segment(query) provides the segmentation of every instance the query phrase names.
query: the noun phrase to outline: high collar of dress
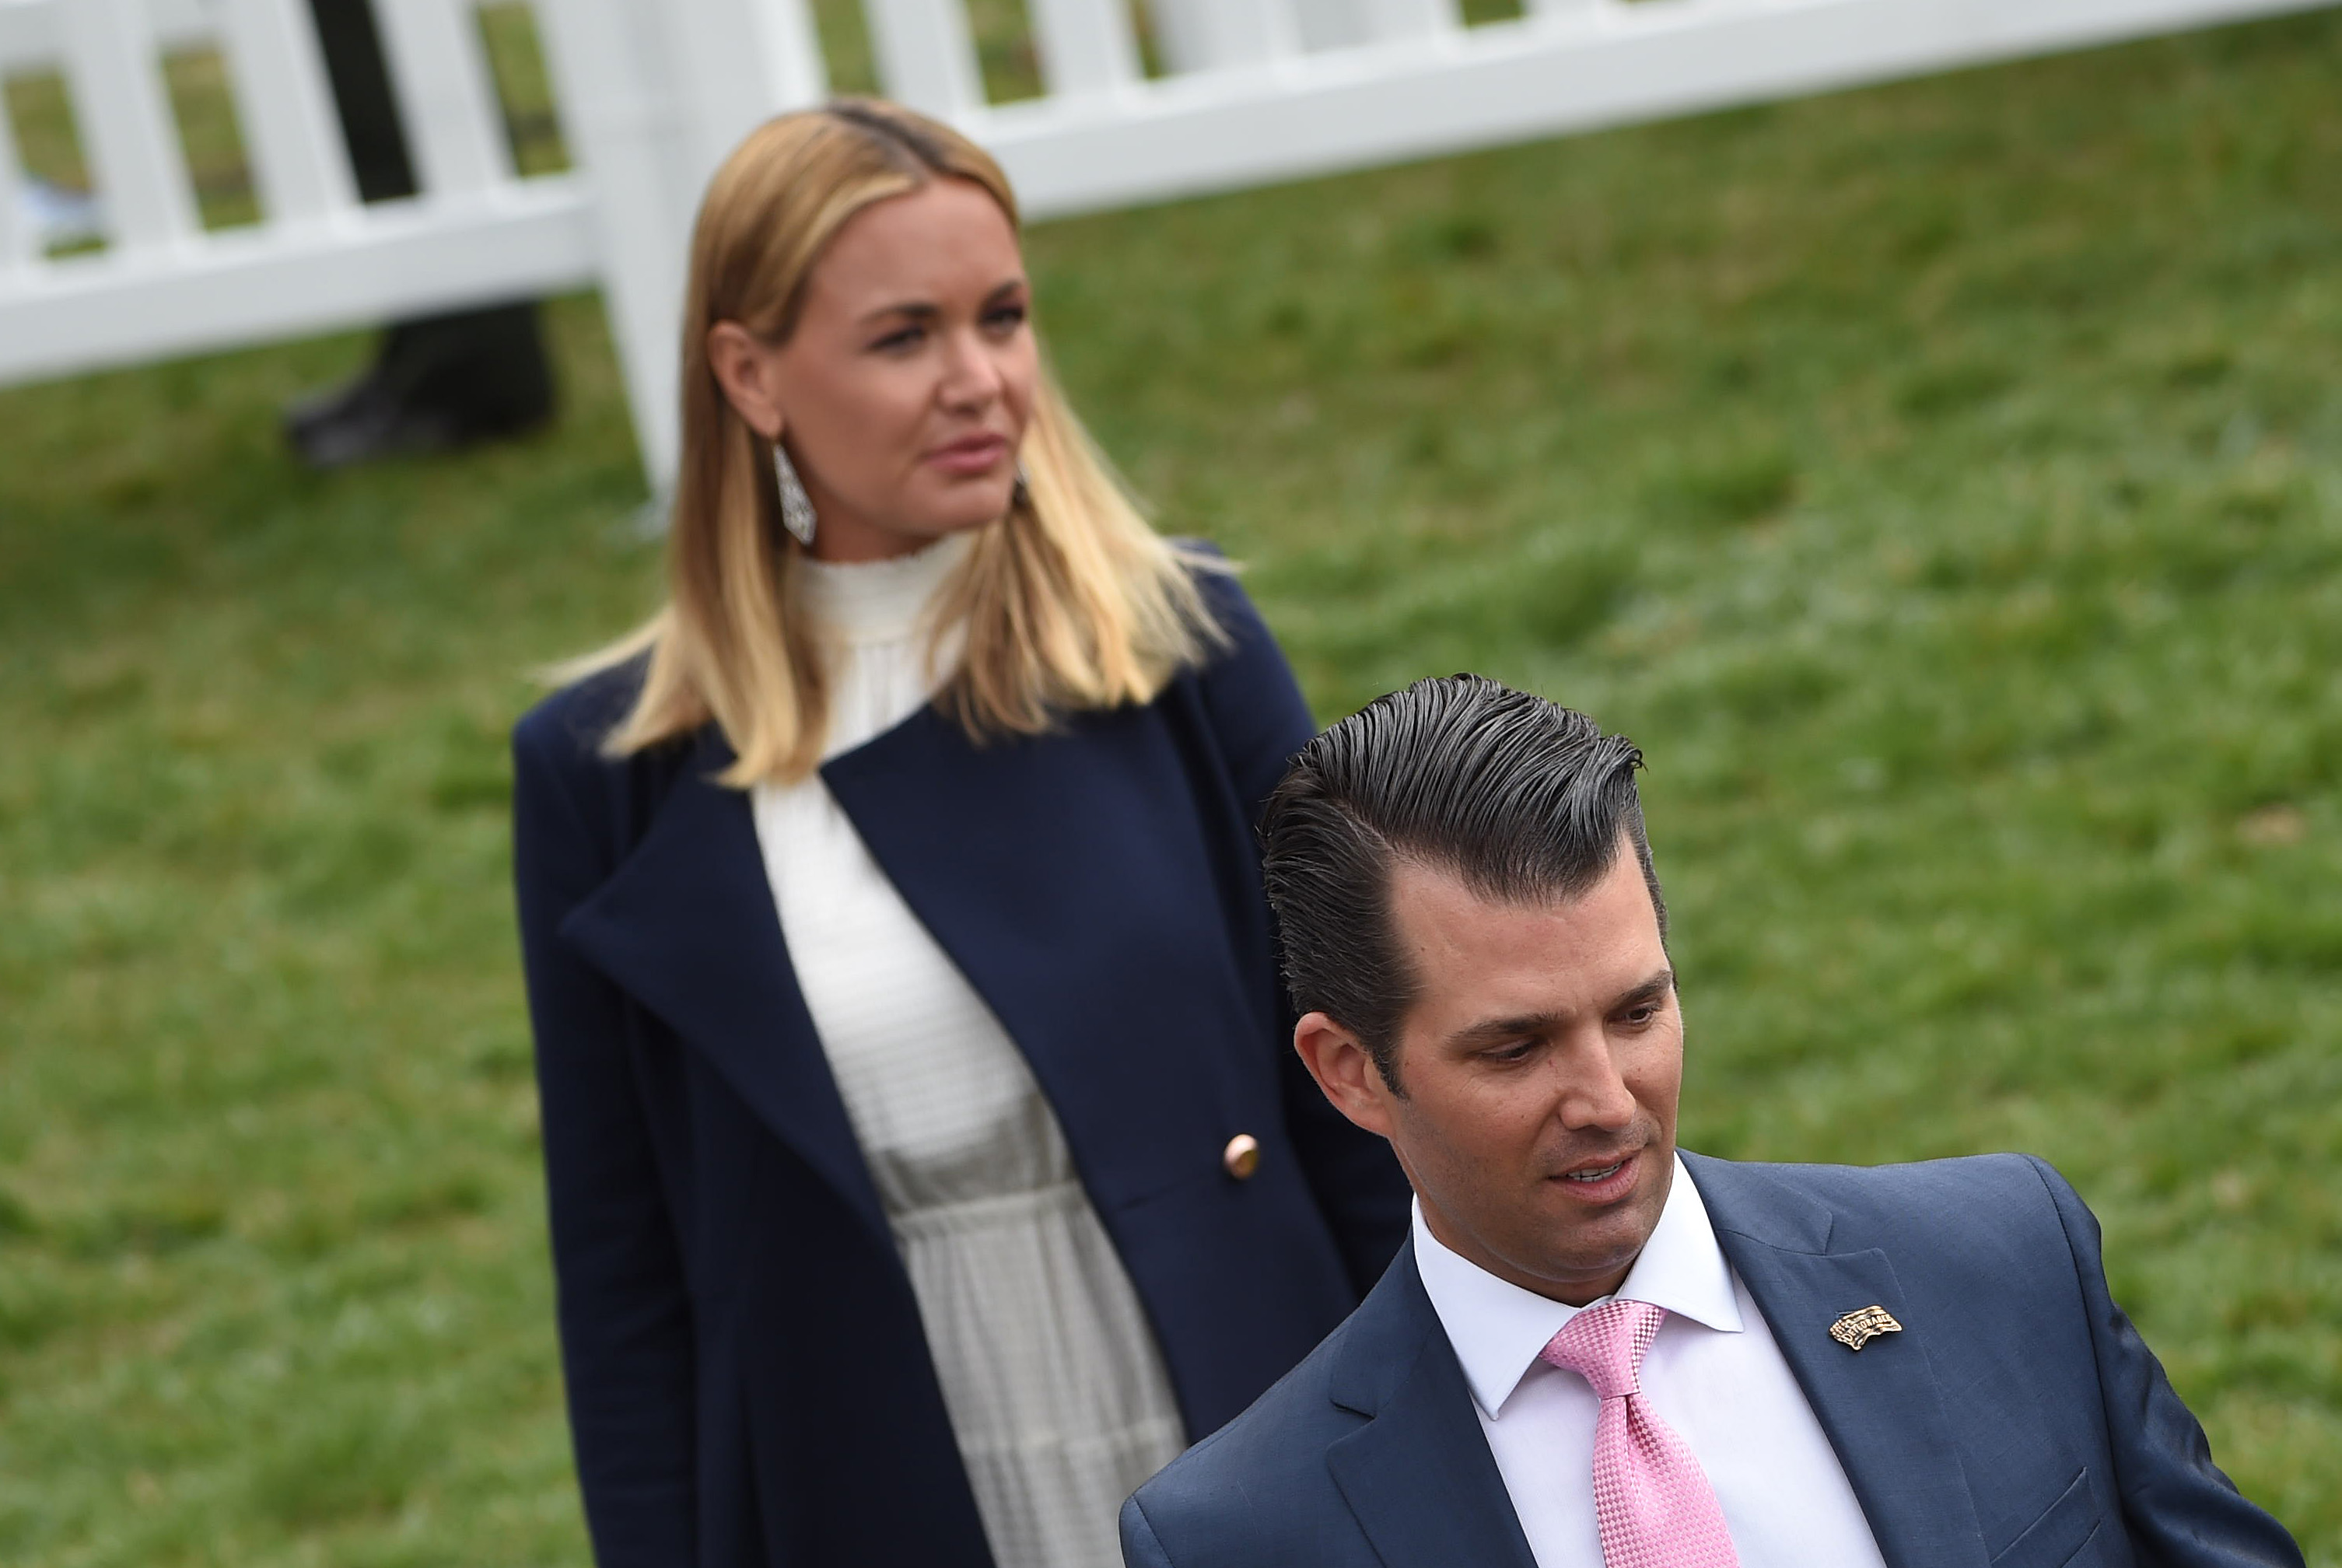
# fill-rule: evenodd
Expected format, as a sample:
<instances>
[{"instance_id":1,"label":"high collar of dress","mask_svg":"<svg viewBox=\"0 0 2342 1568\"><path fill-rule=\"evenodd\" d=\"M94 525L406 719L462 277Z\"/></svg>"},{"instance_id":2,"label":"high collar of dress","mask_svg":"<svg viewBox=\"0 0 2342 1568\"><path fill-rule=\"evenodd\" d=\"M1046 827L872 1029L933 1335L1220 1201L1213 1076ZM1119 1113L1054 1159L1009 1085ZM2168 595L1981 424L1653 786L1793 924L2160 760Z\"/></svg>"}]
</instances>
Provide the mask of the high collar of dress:
<instances>
[{"instance_id":1,"label":"high collar of dress","mask_svg":"<svg viewBox=\"0 0 2342 1568\"><path fill-rule=\"evenodd\" d=\"M872 562L834 563L800 557L806 604L831 634L849 644L900 641L922 630L927 612L956 567L963 561L974 544L967 533L951 534L909 554Z\"/></svg>"},{"instance_id":2,"label":"high collar of dress","mask_svg":"<svg viewBox=\"0 0 2342 1568\"><path fill-rule=\"evenodd\" d=\"M1447 1248L1431 1233L1418 1202L1414 1212L1413 1234L1417 1267L1426 1290L1450 1338L1476 1403L1493 1420L1501 1411L1551 1338L1580 1310L1526 1290L1483 1270ZM1653 1303L1716 1332L1738 1333L1744 1328L1729 1270L1696 1188L1678 1158L1660 1219L1615 1296Z\"/></svg>"}]
</instances>

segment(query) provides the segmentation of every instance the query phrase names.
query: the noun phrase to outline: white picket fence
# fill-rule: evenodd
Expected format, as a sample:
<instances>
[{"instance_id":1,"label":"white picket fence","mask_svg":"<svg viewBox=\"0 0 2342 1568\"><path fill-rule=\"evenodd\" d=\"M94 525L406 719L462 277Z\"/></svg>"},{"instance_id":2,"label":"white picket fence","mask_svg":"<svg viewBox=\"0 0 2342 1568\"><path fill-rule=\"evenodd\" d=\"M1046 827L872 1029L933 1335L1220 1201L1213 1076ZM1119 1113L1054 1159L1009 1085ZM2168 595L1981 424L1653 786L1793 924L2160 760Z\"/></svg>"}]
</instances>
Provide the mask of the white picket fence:
<instances>
[{"instance_id":1,"label":"white picket fence","mask_svg":"<svg viewBox=\"0 0 2342 1568\"><path fill-rule=\"evenodd\" d=\"M62 72L106 217L105 251L50 258L13 201L20 167L0 115L0 383L63 375L595 284L604 291L649 478L659 484L675 466L676 330L686 238L699 188L722 155L763 116L821 99L827 79L807 0L535 0L575 173L524 179L514 173L470 0L374 0L422 192L409 201L358 204L305 0L0 0L0 74ZM1140 203L2334 4L2313 0L1526 0L1520 19L1464 26L1456 0L1149 0L1162 77L1146 75L1130 0L1025 0L1046 92L1017 104L987 104L964 0L862 0L881 78L889 95L956 122L1001 155L1034 217ZM214 45L225 57L263 220L236 229L203 231L160 70L165 50Z\"/></svg>"}]
</instances>

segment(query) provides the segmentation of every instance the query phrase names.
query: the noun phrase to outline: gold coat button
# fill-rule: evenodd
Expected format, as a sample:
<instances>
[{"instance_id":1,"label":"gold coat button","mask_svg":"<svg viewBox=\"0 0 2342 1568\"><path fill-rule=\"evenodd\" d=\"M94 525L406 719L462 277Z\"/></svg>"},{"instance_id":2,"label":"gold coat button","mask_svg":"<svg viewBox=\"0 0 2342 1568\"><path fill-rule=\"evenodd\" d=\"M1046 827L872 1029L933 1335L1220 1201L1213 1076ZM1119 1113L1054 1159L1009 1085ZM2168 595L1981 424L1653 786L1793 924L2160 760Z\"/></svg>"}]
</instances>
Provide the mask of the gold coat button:
<instances>
[{"instance_id":1,"label":"gold coat button","mask_svg":"<svg viewBox=\"0 0 2342 1568\"><path fill-rule=\"evenodd\" d=\"M1258 1140L1249 1134L1239 1134L1231 1139L1225 1147L1223 1154L1224 1166L1231 1176L1240 1181L1249 1179L1258 1168L1260 1153Z\"/></svg>"}]
</instances>

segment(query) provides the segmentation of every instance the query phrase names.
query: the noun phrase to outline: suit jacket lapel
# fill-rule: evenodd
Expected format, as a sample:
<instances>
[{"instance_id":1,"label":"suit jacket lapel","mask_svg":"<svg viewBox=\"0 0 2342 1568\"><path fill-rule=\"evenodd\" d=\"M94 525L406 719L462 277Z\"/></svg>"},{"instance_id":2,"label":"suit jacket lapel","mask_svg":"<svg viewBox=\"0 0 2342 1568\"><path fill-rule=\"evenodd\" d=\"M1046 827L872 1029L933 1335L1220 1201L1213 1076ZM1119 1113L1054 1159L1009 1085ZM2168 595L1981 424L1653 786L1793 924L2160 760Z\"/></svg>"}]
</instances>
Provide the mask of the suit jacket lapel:
<instances>
[{"instance_id":1,"label":"suit jacket lapel","mask_svg":"<svg viewBox=\"0 0 2342 1568\"><path fill-rule=\"evenodd\" d=\"M1534 1559L1473 1408L1469 1387L1416 1272L1410 1242L1351 1320L1329 1389L1335 1403L1368 1418L1366 1423L1328 1446L1328 1468L1386 1568L1445 1568L1462 1563L1479 1568L1535 1568Z\"/></svg>"},{"instance_id":2,"label":"suit jacket lapel","mask_svg":"<svg viewBox=\"0 0 2342 1568\"><path fill-rule=\"evenodd\" d=\"M747 794L711 782L733 756L713 728L704 734L639 844L606 884L564 921L560 934L616 983L711 1060L736 1093L873 1227L885 1233L884 1213L793 972L757 841Z\"/></svg>"},{"instance_id":3,"label":"suit jacket lapel","mask_svg":"<svg viewBox=\"0 0 2342 1568\"><path fill-rule=\"evenodd\" d=\"M1886 1253L1877 1249L1831 1251L1832 1217L1819 1202L1755 1183L1729 1163L1685 1154L1726 1255L1753 1297L1839 1459L1889 1568L1984 1568L1989 1558L1928 1355L1928 1323L1907 1303ZM1829 1325L1845 1313L1877 1303L1903 1324L1902 1332L1878 1336L1857 1353L1828 1336Z\"/></svg>"}]
</instances>

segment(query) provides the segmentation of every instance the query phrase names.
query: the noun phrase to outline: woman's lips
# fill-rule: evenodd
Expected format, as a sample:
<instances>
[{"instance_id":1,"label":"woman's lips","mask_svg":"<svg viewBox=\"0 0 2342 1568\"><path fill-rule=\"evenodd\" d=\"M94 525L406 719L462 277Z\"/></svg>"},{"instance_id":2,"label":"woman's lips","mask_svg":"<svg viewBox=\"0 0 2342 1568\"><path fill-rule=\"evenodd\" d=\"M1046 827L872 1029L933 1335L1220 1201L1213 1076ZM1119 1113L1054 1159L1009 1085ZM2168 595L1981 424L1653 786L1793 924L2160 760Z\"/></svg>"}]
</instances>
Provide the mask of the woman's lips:
<instances>
[{"instance_id":1,"label":"woman's lips","mask_svg":"<svg viewBox=\"0 0 2342 1568\"><path fill-rule=\"evenodd\" d=\"M973 476L987 474L996 466L1008 451L1009 444L1004 436L989 435L963 439L937 448L929 453L926 460L945 472L958 476Z\"/></svg>"}]
</instances>

